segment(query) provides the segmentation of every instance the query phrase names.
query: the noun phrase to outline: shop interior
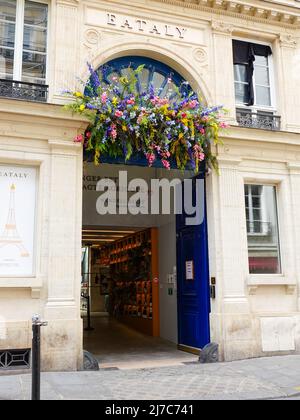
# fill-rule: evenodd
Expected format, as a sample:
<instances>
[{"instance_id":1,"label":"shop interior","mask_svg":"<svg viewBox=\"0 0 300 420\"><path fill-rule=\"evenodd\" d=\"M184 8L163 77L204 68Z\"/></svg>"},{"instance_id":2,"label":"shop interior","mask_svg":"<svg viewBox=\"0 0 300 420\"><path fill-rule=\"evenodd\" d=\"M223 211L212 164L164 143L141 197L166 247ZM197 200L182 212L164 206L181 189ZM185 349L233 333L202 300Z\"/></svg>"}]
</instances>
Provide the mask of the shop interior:
<instances>
[{"instance_id":1,"label":"shop interior","mask_svg":"<svg viewBox=\"0 0 300 420\"><path fill-rule=\"evenodd\" d=\"M130 228L104 228L90 229L83 229L81 310L84 321L84 348L96 356L102 368L116 368L153 367L163 365L170 365L196 360L195 356L178 351L175 343L161 337L160 327L164 310L160 310L160 295L163 289L163 285L159 283L159 228L136 229ZM170 282L167 291L169 298L176 298L176 288L169 277Z\"/></svg>"},{"instance_id":2,"label":"shop interior","mask_svg":"<svg viewBox=\"0 0 300 420\"><path fill-rule=\"evenodd\" d=\"M129 180L143 178L150 185L152 179L182 177L182 173L154 168L141 168L133 166L102 164L98 167L88 163L84 166L83 193L82 271L82 292L81 305L84 328L84 349L96 356L100 363L100 367L145 366L153 366L195 360L195 356L178 351L178 328L176 256L176 218L175 214L163 215L144 214L134 215L130 214L124 215L99 215L96 205L99 194L96 187L98 181L106 177L118 181L120 171L126 171ZM118 200L118 206L128 205ZM151 188L149 188L149 202L151 197Z\"/></svg>"}]
</instances>

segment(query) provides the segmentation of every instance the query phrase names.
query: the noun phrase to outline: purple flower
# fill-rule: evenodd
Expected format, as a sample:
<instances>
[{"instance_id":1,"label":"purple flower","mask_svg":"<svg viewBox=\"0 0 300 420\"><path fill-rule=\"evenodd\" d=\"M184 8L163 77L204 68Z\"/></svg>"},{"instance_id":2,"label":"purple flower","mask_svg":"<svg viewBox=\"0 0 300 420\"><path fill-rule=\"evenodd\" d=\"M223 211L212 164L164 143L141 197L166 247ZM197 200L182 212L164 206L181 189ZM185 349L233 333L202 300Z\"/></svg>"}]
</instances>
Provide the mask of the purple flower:
<instances>
[{"instance_id":1,"label":"purple flower","mask_svg":"<svg viewBox=\"0 0 300 420\"><path fill-rule=\"evenodd\" d=\"M86 108L92 110L97 109L97 106L95 105L93 105L89 103L87 105L86 103Z\"/></svg>"},{"instance_id":2,"label":"purple flower","mask_svg":"<svg viewBox=\"0 0 300 420\"><path fill-rule=\"evenodd\" d=\"M205 110L201 113L201 117L207 116L212 113L216 112L222 108L224 107L222 106L215 106L217 107L209 108Z\"/></svg>"},{"instance_id":3,"label":"purple flower","mask_svg":"<svg viewBox=\"0 0 300 420\"><path fill-rule=\"evenodd\" d=\"M97 93L97 90L101 84L99 77L97 73L93 68L90 63L87 63L89 70L91 76L90 77L89 84L93 91L93 93Z\"/></svg>"}]
</instances>

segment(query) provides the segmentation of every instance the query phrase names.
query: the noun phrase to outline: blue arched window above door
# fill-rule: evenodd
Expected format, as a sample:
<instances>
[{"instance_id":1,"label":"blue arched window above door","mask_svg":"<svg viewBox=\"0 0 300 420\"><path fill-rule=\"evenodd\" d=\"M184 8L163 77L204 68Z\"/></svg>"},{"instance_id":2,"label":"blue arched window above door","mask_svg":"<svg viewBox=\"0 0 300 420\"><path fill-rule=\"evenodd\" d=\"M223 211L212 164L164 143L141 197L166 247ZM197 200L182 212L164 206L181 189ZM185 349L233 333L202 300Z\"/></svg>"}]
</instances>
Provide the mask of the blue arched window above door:
<instances>
[{"instance_id":1,"label":"blue arched window above door","mask_svg":"<svg viewBox=\"0 0 300 420\"><path fill-rule=\"evenodd\" d=\"M176 101L178 89L179 89L181 93L188 93L190 89L189 85L180 74L167 65L156 60L140 56L127 56L111 60L102 66L102 70L105 76L105 79L109 84L114 76L123 77L127 75L129 71L129 68L136 69L140 66L145 65L139 76L138 80L139 80L137 88L139 93L148 92L152 87L156 94L161 97L169 97L171 100Z\"/></svg>"}]
</instances>

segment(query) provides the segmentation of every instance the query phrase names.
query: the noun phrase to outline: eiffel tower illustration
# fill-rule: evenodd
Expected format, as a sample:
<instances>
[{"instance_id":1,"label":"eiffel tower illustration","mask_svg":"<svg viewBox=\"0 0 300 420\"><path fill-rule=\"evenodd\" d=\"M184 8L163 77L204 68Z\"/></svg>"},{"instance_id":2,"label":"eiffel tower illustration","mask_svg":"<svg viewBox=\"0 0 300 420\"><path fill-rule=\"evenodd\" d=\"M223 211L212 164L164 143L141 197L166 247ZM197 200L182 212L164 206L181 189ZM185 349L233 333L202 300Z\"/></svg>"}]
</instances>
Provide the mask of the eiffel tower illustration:
<instances>
[{"instance_id":1,"label":"eiffel tower illustration","mask_svg":"<svg viewBox=\"0 0 300 420\"><path fill-rule=\"evenodd\" d=\"M29 257L29 254L25 247L21 238L18 232L16 224L15 205L15 194L16 188L14 184L10 188L10 198L8 215L7 220L7 224L6 222L3 232L1 237L0 235L0 249L9 246L13 245L19 249L21 257Z\"/></svg>"}]
</instances>

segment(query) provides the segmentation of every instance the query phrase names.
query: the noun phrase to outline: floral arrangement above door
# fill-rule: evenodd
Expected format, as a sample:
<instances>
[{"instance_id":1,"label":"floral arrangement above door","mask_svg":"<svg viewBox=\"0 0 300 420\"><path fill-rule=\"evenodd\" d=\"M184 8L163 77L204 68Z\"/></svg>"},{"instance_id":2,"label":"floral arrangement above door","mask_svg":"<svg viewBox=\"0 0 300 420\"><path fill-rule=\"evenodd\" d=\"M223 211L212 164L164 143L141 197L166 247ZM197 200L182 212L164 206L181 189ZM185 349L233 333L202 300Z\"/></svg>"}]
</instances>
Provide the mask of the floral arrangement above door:
<instances>
[{"instance_id":1,"label":"floral arrangement above door","mask_svg":"<svg viewBox=\"0 0 300 420\"><path fill-rule=\"evenodd\" d=\"M88 64L90 75L88 83L84 85L83 92L68 92L75 100L66 107L74 112L86 115L90 122L88 129L82 134L76 137L74 141L83 143L86 151L93 156L94 163L99 165L102 157L109 156L116 159L121 158L128 162L132 156L146 157L149 167L159 163L167 169L174 167L182 170L193 169L197 174L201 163L205 160L208 166L217 169L217 157L212 151L212 146L220 143L219 135L220 129L228 127L222 119L225 111L221 106L209 107L203 105L199 96L181 76L169 67L157 61L142 57L124 57L111 61L96 71Z\"/></svg>"}]
</instances>

